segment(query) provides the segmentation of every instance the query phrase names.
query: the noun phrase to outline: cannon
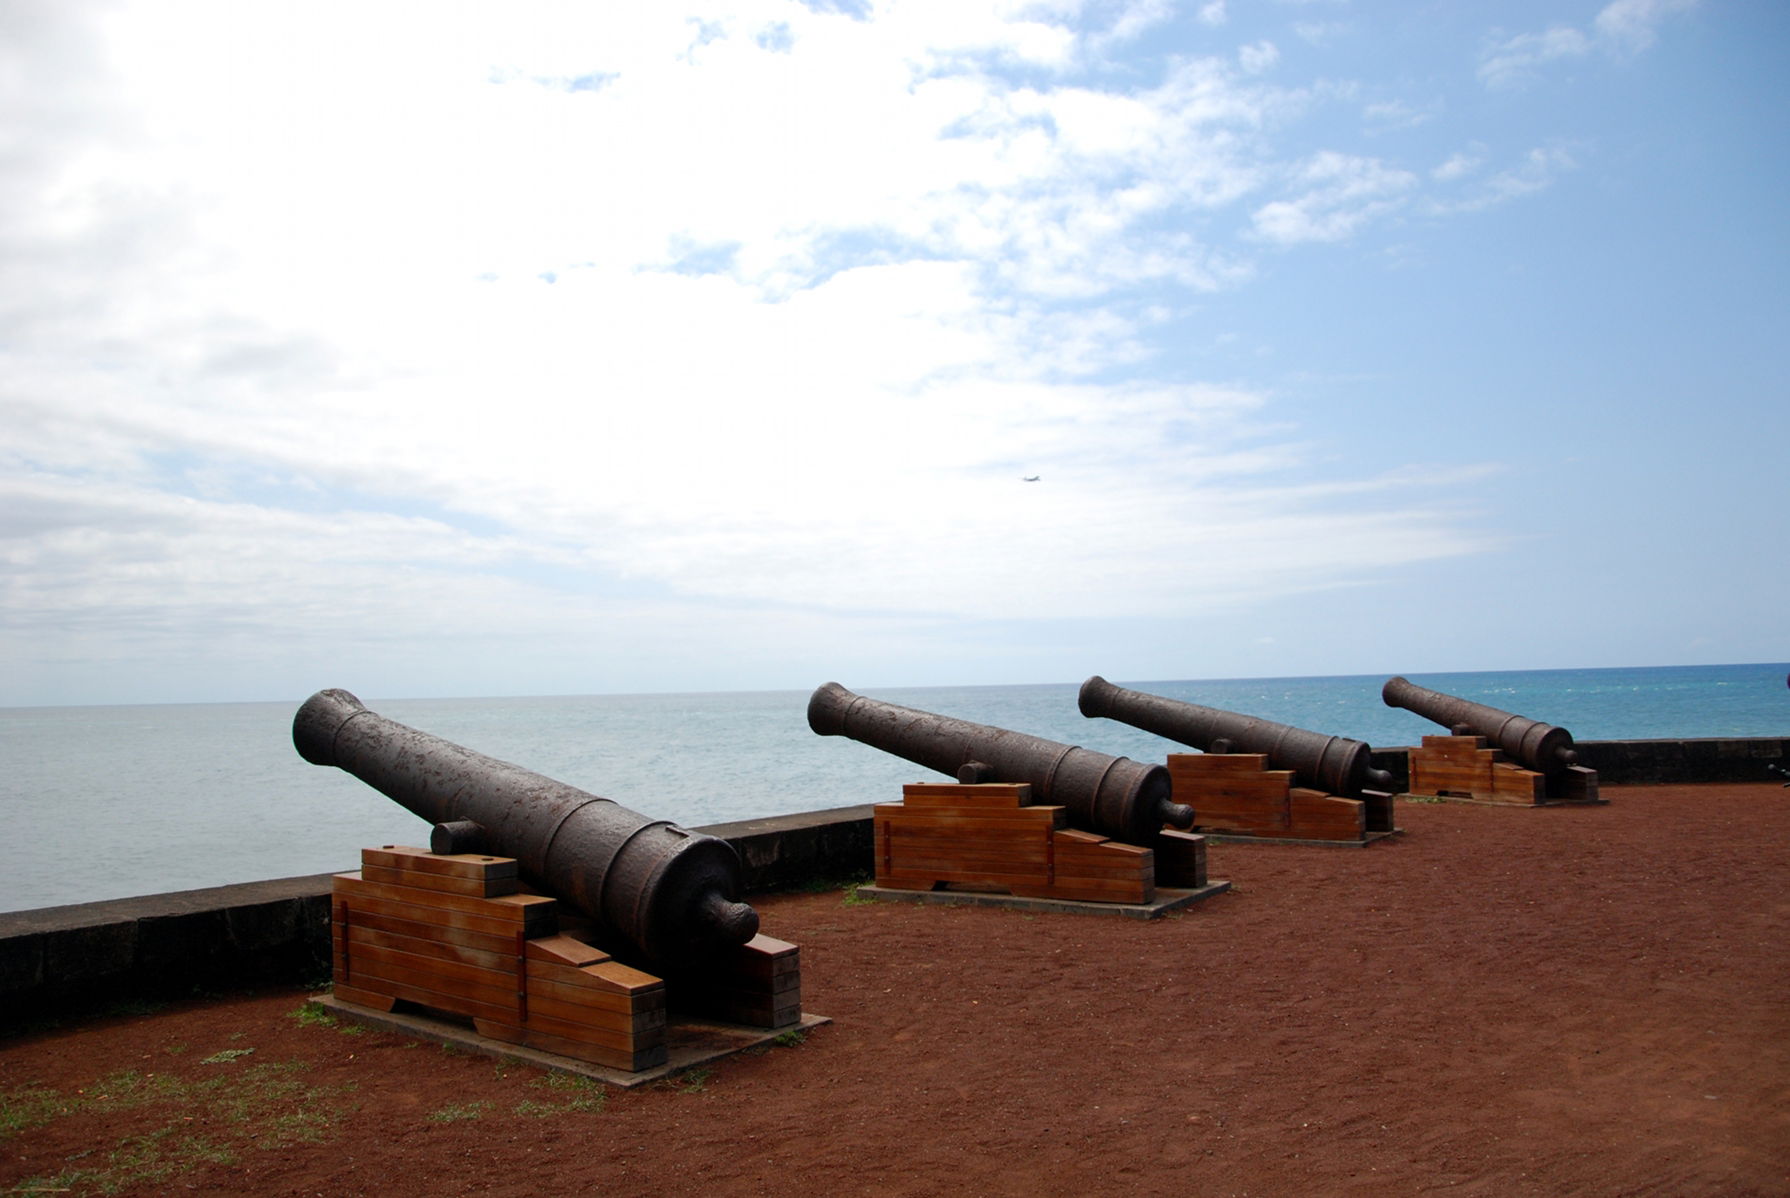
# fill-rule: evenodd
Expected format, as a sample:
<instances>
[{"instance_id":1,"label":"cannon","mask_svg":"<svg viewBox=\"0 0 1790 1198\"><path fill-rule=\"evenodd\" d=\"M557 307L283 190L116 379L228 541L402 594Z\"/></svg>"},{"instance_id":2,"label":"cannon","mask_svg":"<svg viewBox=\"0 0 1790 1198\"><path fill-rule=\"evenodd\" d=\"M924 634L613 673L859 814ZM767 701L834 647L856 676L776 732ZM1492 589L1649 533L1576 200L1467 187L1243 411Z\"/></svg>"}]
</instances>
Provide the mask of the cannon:
<instances>
[{"instance_id":1,"label":"cannon","mask_svg":"<svg viewBox=\"0 0 1790 1198\"><path fill-rule=\"evenodd\" d=\"M1382 696L1385 705L1409 710L1449 729L1457 736L1481 736L1524 767L1545 775L1556 775L1577 764L1572 735L1565 729L1413 684L1403 677L1393 677L1383 685Z\"/></svg>"},{"instance_id":2,"label":"cannon","mask_svg":"<svg viewBox=\"0 0 1790 1198\"><path fill-rule=\"evenodd\" d=\"M342 768L433 825L431 848L437 854L481 853L514 859L521 880L589 916L606 938L615 937L660 968L688 967L753 940L760 924L755 910L737 899L742 890L740 860L729 843L636 813L616 803L382 717L345 690L327 689L309 698L296 713L292 733L296 749L308 763Z\"/></svg>"},{"instance_id":3,"label":"cannon","mask_svg":"<svg viewBox=\"0 0 1790 1198\"><path fill-rule=\"evenodd\" d=\"M1297 784L1347 798L1359 798L1365 789L1386 790L1392 786L1392 774L1371 766L1372 747L1360 741L1317 733L1267 720L1122 688L1095 674L1082 684L1077 703L1083 716L1113 719L1205 752L1262 754L1272 769L1293 771Z\"/></svg>"},{"instance_id":4,"label":"cannon","mask_svg":"<svg viewBox=\"0 0 1790 1198\"><path fill-rule=\"evenodd\" d=\"M1077 828L1134 844L1151 845L1166 824L1183 830L1193 824L1193 809L1171 801L1171 782L1163 765L1149 765L1016 732L908 708L858 695L831 681L814 690L806 711L810 728L819 735L842 735L968 783L985 782L1030 783L1038 803L1065 807L1070 821Z\"/></svg>"}]
</instances>

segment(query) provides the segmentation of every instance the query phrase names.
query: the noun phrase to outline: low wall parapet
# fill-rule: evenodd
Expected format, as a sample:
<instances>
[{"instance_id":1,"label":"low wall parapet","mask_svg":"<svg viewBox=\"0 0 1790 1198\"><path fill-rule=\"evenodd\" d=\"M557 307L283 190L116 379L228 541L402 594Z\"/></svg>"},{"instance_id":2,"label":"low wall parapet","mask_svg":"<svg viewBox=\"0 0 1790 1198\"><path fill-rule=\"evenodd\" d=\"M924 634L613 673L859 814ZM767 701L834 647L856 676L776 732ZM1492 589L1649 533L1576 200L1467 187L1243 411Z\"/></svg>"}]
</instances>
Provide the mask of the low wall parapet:
<instances>
[{"instance_id":1,"label":"low wall parapet","mask_svg":"<svg viewBox=\"0 0 1790 1198\"><path fill-rule=\"evenodd\" d=\"M0 1031L21 1020L54 1012L274 984L325 983L330 966L330 874L0 914ZM858 806L694 828L729 841L741 854L747 890L755 894L868 873L873 859L872 807ZM1781 781L1765 767L1785 760L1790 737L1578 741L1581 762L1598 771L1602 785ZM1407 748L1376 749L1374 765L1392 771L1401 787L1407 777Z\"/></svg>"}]
</instances>

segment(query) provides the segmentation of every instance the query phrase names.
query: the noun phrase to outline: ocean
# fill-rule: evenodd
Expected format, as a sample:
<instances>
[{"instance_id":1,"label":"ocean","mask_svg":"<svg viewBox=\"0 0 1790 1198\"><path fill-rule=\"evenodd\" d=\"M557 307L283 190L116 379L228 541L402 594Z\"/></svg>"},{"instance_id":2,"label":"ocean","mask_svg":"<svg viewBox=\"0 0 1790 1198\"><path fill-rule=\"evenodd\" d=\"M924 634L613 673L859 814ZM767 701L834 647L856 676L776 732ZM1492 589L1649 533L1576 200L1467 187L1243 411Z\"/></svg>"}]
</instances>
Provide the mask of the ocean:
<instances>
[{"instance_id":1,"label":"ocean","mask_svg":"<svg viewBox=\"0 0 1790 1198\"><path fill-rule=\"evenodd\" d=\"M307 765L291 746L290 721L305 695L288 701L238 704L0 708L0 805L12 848L0 880L0 912L356 868L363 845L428 843L428 825L341 770ZM360 698L381 715L595 793L647 815L693 826L898 799L903 784L944 777L845 738L815 736L805 722L808 691L728 693L441 699ZM1423 674L1409 676L1418 684L1567 727L1578 740L1784 735L1790 724L1785 663L1772 664ZM1383 675L1120 683L1141 690L1387 746L1411 745L1440 729L1415 714L1382 705ZM1109 720L1087 720L1076 709L1078 682L1011 686L875 689L841 683L871 697L1149 762L1184 748Z\"/></svg>"}]
</instances>

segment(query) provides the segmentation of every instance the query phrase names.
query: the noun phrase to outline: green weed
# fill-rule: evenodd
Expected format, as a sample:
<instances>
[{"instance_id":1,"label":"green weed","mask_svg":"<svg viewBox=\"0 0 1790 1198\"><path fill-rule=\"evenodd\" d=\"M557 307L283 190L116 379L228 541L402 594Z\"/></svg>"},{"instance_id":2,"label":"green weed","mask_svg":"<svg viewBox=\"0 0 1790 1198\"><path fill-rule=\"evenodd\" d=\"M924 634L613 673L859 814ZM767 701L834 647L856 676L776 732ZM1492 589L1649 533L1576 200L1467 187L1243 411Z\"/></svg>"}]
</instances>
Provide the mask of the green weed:
<instances>
[{"instance_id":1,"label":"green weed","mask_svg":"<svg viewBox=\"0 0 1790 1198\"><path fill-rule=\"evenodd\" d=\"M541 1104L542 1110L524 1112L519 1106L518 1113L600 1113L605 1109L609 1090L600 1082L587 1076L558 1072L548 1074L534 1084L564 1094L564 1101L553 1104Z\"/></svg>"},{"instance_id":2,"label":"green weed","mask_svg":"<svg viewBox=\"0 0 1790 1198\"><path fill-rule=\"evenodd\" d=\"M428 1115L427 1119L432 1122L443 1123L476 1120L482 1117L493 1109L494 1104L488 1100L476 1100L462 1105L444 1107Z\"/></svg>"},{"instance_id":3,"label":"green weed","mask_svg":"<svg viewBox=\"0 0 1790 1198\"><path fill-rule=\"evenodd\" d=\"M687 1070L679 1074L669 1077L658 1083L660 1087L684 1093L700 1093L704 1091L713 1071L705 1066Z\"/></svg>"},{"instance_id":4,"label":"green weed","mask_svg":"<svg viewBox=\"0 0 1790 1198\"><path fill-rule=\"evenodd\" d=\"M0 1091L0 1142L27 1129L47 1123L69 1112L73 1106L63 1095L52 1089L34 1084Z\"/></svg>"},{"instance_id":5,"label":"green weed","mask_svg":"<svg viewBox=\"0 0 1790 1198\"><path fill-rule=\"evenodd\" d=\"M302 1063L262 1063L218 1073L199 1081L126 1070L107 1075L69 1096L40 1086L0 1094L0 1125L16 1132L86 1110L152 1109L159 1127L74 1154L63 1173L26 1180L10 1193L77 1191L110 1194L134 1186L163 1186L177 1176L207 1165L233 1163L248 1149L321 1142L341 1115L333 1098L352 1087L313 1088L301 1079ZM223 1061L236 1061L250 1050L230 1050ZM203 1135L189 1112L203 1112Z\"/></svg>"},{"instance_id":6,"label":"green weed","mask_svg":"<svg viewBox=\"0 0 1790 1198\"><path fill-rule=\"evenodd\" d=\"M224 1064L252 1054L256 1049L250 1048L222 1050L199 1062L204 1065Z\"/></svg>"}]
</instances>

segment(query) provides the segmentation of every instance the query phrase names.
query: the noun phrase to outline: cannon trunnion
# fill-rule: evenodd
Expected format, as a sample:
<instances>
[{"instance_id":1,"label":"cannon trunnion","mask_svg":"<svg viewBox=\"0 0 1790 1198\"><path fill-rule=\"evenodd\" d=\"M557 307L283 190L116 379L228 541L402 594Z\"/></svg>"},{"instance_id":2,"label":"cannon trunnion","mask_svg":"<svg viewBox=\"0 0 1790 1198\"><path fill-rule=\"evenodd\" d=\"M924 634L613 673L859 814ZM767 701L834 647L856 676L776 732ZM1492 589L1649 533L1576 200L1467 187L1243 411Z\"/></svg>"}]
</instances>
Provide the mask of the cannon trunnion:
<instances>
[{"instance_id":1,"label":"cannon trunnion","mask_svg":"<svg viewBox=\"0 0 1790 1198\"><path fill-rule=\"evenodd\" d=\"M858 695L831 681L814 690L806 712L811 729L819 735L842 735L958 779L959 783L1030 783L1037 803L1064 806L1074 827L1137 845L1152 845L1165 824L1181 829L1192 825L1193 810L1172 800L1172 785L1165 769L1016 732L931 713Z\"/></svg>"},{"instance_id":2,"label":"cannon trunnion","mask_svg":"<svg viewBox=\"0 0 1790 1198\"><path fill-rule=\"evenodd\" d=\"M749 942L759 929L757 912L739 900L742 884L739 857L727 842L638 814L613 802L406 726L372 712L347 690L331 689L317 693L300 708L293 723L294 746L309 763L341 767L436 827L431 847L445 853L482 853L516 858L522 881L572 906L655 965L677 967L699 962L712 953Z\"/></svg>"}]
</instances>

